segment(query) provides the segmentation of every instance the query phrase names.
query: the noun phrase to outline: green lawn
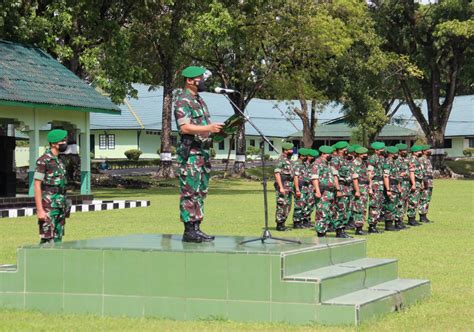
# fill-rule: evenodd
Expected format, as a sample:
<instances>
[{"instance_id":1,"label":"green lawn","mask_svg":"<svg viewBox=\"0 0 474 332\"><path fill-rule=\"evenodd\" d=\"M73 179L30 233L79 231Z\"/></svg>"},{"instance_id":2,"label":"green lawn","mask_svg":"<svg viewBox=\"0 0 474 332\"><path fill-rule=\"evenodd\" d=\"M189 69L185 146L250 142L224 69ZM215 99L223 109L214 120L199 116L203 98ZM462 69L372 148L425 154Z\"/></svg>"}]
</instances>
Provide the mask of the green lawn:
<instances>
[{"instance_id":1,"label":"green lawn","mask_svg":"<svg viewBox=\"0 0 474 332\"><path fill-rule=\"evenodd\" d=\"M472 315L474 266L472 256L474 251L473 228L474 217L473 208L474 182L463 180L436 180L432 207L429 216L435 223L401 232L367 236L369 257L397 258L399 262L399 277L429 279L432 283L432 297L428 300L399 313L390 314L361 326L362 330L401 330L405 331L428 330L450 331L472 329L473 323ZM161 187L154 190L101 190L95 192L96 198L138 198L151 200L151 207L145 208L73 214L68 221L65 241L81 239L135 233L181 233L182 229L177 217L178 199L176 187ZM245 324L220 320L212 321L184 322L155 319L140 319L48 314L10 310L0 310L0 330L44 330L52 328L63 330L204 330L208 331L229 330L267 330L276 331L299 330L354 330L342 327L330 328L317 325L293 326L282 324ZM228 235L260 235L263 222L263 203L260 184L256 182L229 179L212 181L210 194L206 204L206 220L203 228L210 233ZM38 242L35 217L26 218L0 219L0 231L3 236L0 246L0 263L14 263L16 259L16 247ZM299 230L284 234L290 236L314 236L313 231ZM270 190L270 221L273 228L274 206L274 196Z\"/></svg>"}]
</instances>

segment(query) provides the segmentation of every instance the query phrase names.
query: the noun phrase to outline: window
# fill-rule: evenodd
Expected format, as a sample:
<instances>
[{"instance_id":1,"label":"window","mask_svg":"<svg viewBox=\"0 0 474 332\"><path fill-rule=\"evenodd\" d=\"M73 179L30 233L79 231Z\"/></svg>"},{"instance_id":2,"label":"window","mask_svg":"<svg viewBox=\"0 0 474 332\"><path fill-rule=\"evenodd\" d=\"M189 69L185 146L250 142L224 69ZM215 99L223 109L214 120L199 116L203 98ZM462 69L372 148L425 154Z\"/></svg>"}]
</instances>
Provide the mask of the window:
<instances>
[{"instance_id":1,"label":"window","mask_svg":"<svg viewBox=\"0 0 474 332\"><path fill-rule=\"evenodd\" d=\"M443 148L452 148L452 139L446 139L444 140L444 144Z\"/></svg>"},{"instance_id":2,"label":"window","mask_svg":"<svg viewBox=\"0 0 474 332\"><path fill-rule=\"evenodd\" d=\"M274 141L272 140L270 140L271 145L269 145L268 150L269 151L271 152L274 151L273 147L271 146L274 146Z\"/></svg>"},{"instance_id":3,"label":"window","mask_svg":"<svg viewBox=\"0 0 474 332\"><path fill-rule=\"evenodd\" d=\"M255 140L254 139L250 139L250 146L255 147Z\"/></svg>"},{"instance_id":4,"label":"window","mask_svg":"<svg viewBox=\"0 0 474 332\"><path fill-rule=\"evenodd\" d=\"M218 150L225 150L225 140L223 140L219 142L218 145Z\"/></svg>"},{"instance_id":5,"label":"window","mask_svg":"<svg viewBox=\"0 0 474 332\"><path fill-rule=\"evenodd\" d=\"M100 134L99 137L99 149L104 150L108 149L112 150L115 149L115 135L113 134L107 134L109 135L104 134Z\"/></svg>"},{"instance_id":6,"label":"window","mask_svg":"<svg viewBox=\"0 0 474 332\"><path fill-rule=\"evenodd\" d=\"M474 148L474 138L469 138L469 148Z\"/></svg>"}]
</instances>

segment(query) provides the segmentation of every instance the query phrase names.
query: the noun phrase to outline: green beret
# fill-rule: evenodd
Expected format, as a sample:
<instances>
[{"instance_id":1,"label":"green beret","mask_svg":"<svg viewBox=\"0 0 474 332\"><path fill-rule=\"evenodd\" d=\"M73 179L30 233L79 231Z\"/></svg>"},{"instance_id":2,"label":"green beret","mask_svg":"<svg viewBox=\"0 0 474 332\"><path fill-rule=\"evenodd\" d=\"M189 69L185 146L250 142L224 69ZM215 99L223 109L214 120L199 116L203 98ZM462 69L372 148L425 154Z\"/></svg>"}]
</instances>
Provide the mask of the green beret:
<instances>
[{"instance_id":1,"label":"green beret","mask_svg":"<svg viewBox=\"0 0 474 332\"><path fill-rule=\"evenodd\" d=\"M348 142L344 141L338 141L334 146L335 149L343 149L348 147L349 146Z\"/></svg>"},{"instance_id":2,"label":"green beret","mask_svg":"<svg viewBox=\"0 0 474 332\"><path fill-rule=\"evenodd\" d=\"M355 150L354 146L349 146L347 149L348 153L353 153Z\"/></svg>"},{"instance_id":3,"label":"green beret","mask_svg":"<svg viewBox=\"0 0 474 332\"><path fill-rule=\"evenodd\" d=\"M184 77L189 78L193 78L198 77L204 74L206 70L205 68L196 66L189 66L183 70L181 74Z\"/></svg>"},{"instance_id":4,"label":"green beret","mask_svg":"<svg viewBox=\"0 0 474 332\"><path fill-rule=\"evenodd\" d=\"M381 142L374 142L371 144L371 148L375 150L379 150L384 149L385 145L385 143Z\"/></svg>"},{"instance_id":5,"label":"green beret","mask_svg":"<svg viewBox=\"0 0 474 332\"><path fill-rule=\"evenodd\" d=\"M399 150L397 147L393 146L389 146L386 151L391 154L398 154Z\"/></svg>"},{"instance_id":6,"label":"green beret","mask_svg":"<svg viewBox=\"0 0 474 332\"><path fill-rule=\"evenodd\" d=\"M399 151L407 150L408 147L407 144L401 143L399 143L394 146L399 149Z\"/></svg>"},{"instance_id":7,"label":"green beret","mask_svg":"<svg viewBox=\"0 0 474 332\"><path fill-rule=\"evenodd\" d=\"M298 154L302 156L308 156L308 149L306 148L301 148L299 149L298 150Z\"/></svg>"},{"instance_id":8,"label":"green beret","mask_svg":"<svg viewBox=\"0 0 474 332\"><path fill-rule=\"evenodd\" d=\"M309 149L308 152L308 156L314 157L315 158L319 156L319 152L317 150L313 149Z\"/></svg>"},{"instance_id":9,"label":"green beret","mask_svg":"<svg viewBox=\"0 0 474 332\"><path fill-rule=\"evenodd\" d=\"M422 146L418 145L413 145L411 148L411 152L417 152L422 151Z\"/></svg>"},{"instance_id":10,"label":"green beret","mask_svg":"<svg viewBox=\"0 0 474 332\"><path fill-rule=\"evenodd\" d=\"M47 136L47 139L49 143L55 143L59 142L63 140L67 137L67 132L66 130L58 129L54 129L49 132Z\"/></svg>"},{"instance_id":11,"label":"green beret","mask_svg":"<svg viewBox=\"0 0 474 332\"><path fill-rule=\"evenodd\" d=\"M368 149L364 147L357 147L359 148L355 149L355 152L358 154L364 154L368 152Z\"/></svg>"},{"instance_id":12,"label":"green beret","mask_svg":"<svg viewBox=\"0 0 474 332\"><path fill-rule=\"evenodd\" d=\"M319 150L322 153L330 154L333 153L334 149L333 147L325 145L324 145L320 147Z\"/></svg>"},{"instance_id":13,"label":"green beret","mask_svg":"<svg viewBox=\"0 0 474 332\"><path fill-rule=\"evenodd\" d=\"M423 151L431 149L431 146L429 145L423 145L422 148Z\"/></svg>"},{"instance_id":14,"label":"green beret","mask_svg":"<svg viewBox=\"0 0 474 332\"><path fill-rule=\"evenodd\" d=\"M294 145L293 143L288 142L284 142L282 145L282 149L285 150L289 150L293 149Z\"/></svg>"}]
</instances>

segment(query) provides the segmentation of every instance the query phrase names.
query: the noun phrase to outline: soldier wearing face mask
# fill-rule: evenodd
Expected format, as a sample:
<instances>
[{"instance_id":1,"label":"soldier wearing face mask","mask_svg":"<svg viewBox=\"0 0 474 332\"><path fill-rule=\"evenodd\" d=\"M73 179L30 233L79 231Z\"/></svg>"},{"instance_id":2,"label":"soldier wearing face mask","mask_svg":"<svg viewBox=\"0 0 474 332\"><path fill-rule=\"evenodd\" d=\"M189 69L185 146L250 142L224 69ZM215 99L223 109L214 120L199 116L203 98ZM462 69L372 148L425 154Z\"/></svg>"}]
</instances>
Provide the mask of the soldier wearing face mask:
<instances>
[{"instance_id":1,"label":"soldier wearing face mask","mask_svg":"<svg viewBox=\"0 0 474 332\"><path fill-rule=\"evenodd\" d=\"M408 202L408 210L407 208L408 224L411 226L420 226L421 224L416 221L416 215L419 205L421 197L421 193L423 189L423 184L424 172L423 167L420 161L420 158L422 154L422 146L415 145L411 147L411 155L409 163L409 170L411 187Z\"/></svg>"},{"instance_id":2,"label":"soldier wearing face mask","mask_svg":"<svg viewBox=\"0 0 474 332\"><path fill-rule=\"evenodd\" d=\"M430 160L431 152L431 145L423 145L422 154L420 161L423 167L424 171L424 177L423 179L424 189L421 194L419 210L420 222L428 223L432 221L430 221L427 216L432 195L433 187L433 169L432 164Z\"/></svg>"},{"instance_id":3,"label":"soldier wearing face mask","mask_svg":"<svg viewBox=\"0 0 474 332\"><path fill-rule=\"evenodd\" d=\"M395 222L395 226L400 229L405 229L406 227L403 221L405 215L407 211L408 201L410 190L411 185L410 180L409 167L408 146L403 143L399 143L394 146L399 149L399 156L396 162L398 167L399 171L401 190L399 200L397 218Z\"/></svg>"},{"instance_id":4,"label":"soldier wearing face mask","mask_svg":"<svg viewBox=\"0 0 474 332\"><path fill-rule=\"evenodd\" d=\"M382 142L373 142L370 147L374 150L374 154L370 156L368 162L373 168L372 189L372 193L370 196L369 209L368 222L369 226L368 233L381 233L382 231L378 230L376 226L382 216L382 212L384 199L383 168L382 167L384 159L383 155L384 153L385 144Z\"/></svg>"},{"instance_id":5,"label":"soldier wearing face mask","mask_svg":"<svg viewBox=\"0 0 474 332\"><path fill-rule=\"evenodd\" d=\"M282 143L282 153L277 162L274 172L275 179L276 207L275 219L277 231L287 231L292 229L286 227L285 224L290 212L292 203L292 195L295 194L295 196L299 198L301 194L299 187L299 171L294 169L291 159L293 154L293 144L288 142Z\"/></svg>"},{"instance_id":6,"label":"soldier wearing face mask","mask_svg":"<svg viewBox=\"0 0 474 332\"><path fill-rule=\"evenodd\" d=\"M64 234L65 223L69 208L69 203L66 199L66 170L64 164L59 157L60 152L66 151L67 147L67 130L55 129L48 133L47 138L49 145L45 152L37 161L34 176L34 194L38 220L40 239L40 243L60 243Z\"/></svg>"},{"instance_id":7,"label":"soldier wearing face mask","mask_svg":"<svg viewBox=\"0 0 474 332\"><path fill-rule=\"evenodd\" d=\"M330 164L338 173L339 186L340 190L336 195L335 202L335 214L334 218L336 219L340 229L337 233L343 238L350 238L350 236L345 232L349 219L351 211L350 206L351 197L353 189L352 185L351 166L347 159L348 151L347 151L349 144L345 141L339 141L334 146L337 153L332 159Z\"/></svg>"}]
</instances>

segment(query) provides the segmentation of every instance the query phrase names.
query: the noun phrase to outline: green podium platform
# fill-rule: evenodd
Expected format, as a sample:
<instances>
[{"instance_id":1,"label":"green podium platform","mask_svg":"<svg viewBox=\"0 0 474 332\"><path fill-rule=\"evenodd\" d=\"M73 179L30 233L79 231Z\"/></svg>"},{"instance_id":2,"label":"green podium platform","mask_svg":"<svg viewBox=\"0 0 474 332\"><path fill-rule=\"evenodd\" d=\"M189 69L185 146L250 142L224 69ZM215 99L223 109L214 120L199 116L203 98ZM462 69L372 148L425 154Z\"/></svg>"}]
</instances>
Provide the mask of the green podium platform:
<instances>
[{"instance_id":1,"label":"green podium platform","mask_svg":"<svg viewBox=\"0 0 474 332\"><path fill-rule=\"evenodd\" d=\"M430 295L429 280L398 279L397 260L366 258L366 241L361 239L303 238L301 245L277 242L239 244L245 237L218 236L213 243L191 244L181 242L181 235L129 235L91 240L67 242L54 247L26 246L18 249L17 266L0 266L0 307L31 309L59 313L83 313L138 317L160 317L181 320L195 320L205 318L221 318L239 321L272 321L298 323L318 322L324 324L347 324L356 325L375 316L399 310Z\"/></svg>"}]
</instances>

